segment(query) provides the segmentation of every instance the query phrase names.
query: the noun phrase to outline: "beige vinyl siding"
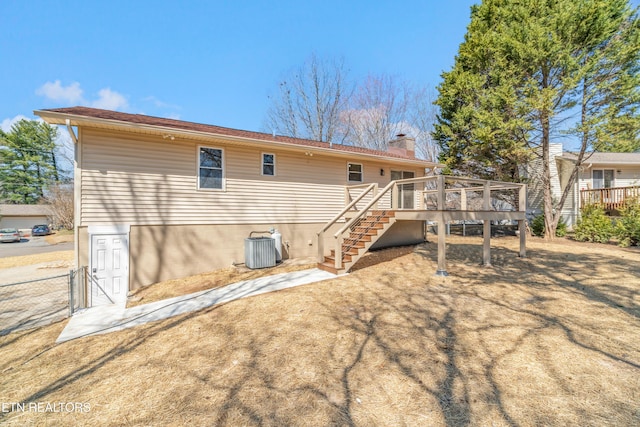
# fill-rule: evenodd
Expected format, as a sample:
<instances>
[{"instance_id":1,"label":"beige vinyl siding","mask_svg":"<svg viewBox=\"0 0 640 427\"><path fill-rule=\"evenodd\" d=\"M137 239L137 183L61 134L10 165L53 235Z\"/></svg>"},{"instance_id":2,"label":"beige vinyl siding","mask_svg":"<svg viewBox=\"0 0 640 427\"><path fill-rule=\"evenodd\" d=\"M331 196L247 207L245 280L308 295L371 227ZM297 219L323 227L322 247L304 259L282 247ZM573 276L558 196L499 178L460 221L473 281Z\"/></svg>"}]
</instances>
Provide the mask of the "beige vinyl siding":
<instances>
[{"instance_id":1,"label":"beige vinyl siding","mask_svg":"<svg viewBox=\"0 0 640 427\"><path fill-rule=\"evenodd\" d=\"M230 145L214 141L201 142L164 139L160 137L105 132L84 128L82 136L82 198L81 215L82 225L126 223L132 225L211 224L300 223L320 223L328 221L345 205L346 159L320 155L308 156L302 151L269 150L276 154L277 176L261 176L261 155L264 150ZM197 190L197 150L198 145L224 149L225 191ZM364 182L378 182L381 188L388 183L389 171L380 177L380 169L385 167L384 163L359 161L364 166ZM416 169L416 177L422 174Z\"/></svg>"}]
</instances>

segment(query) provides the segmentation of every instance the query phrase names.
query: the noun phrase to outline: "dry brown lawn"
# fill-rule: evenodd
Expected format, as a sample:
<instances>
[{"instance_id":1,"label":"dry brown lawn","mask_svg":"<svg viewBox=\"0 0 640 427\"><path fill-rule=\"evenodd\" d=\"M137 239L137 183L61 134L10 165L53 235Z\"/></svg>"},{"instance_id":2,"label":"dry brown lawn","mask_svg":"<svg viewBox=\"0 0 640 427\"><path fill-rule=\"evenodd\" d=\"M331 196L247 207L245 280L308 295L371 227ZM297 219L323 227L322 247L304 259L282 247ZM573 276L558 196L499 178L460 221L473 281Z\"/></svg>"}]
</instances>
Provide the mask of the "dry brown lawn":
<instances>
[{"instance_id":1,"label":"dry brown lawn","mask_svg":"<svg viewBox=\"0 0 640 427\"><path fill-rule=\"evenodd\" d=\"M289 259L274 267L252 270L243 266L234 266L181 279L174 279L161 282L132 291L127 303L127 307L131 307L152 302L205 290L217 288L236 282L272 275L312 268L316 266L315 259L311 258Z\"/></svg>"},{"instance_id":2,"label":"dry brown lawn","mask_svg":"<svg viewBox=\"0 0 640 427\"><path fill-rule=\"evenodd\" d=\"M9 257L0 258L0 269L16 267L51 262L55 262L64 263L64 266L69 266L74 259L74 253L73 249L68 251L59 251L43 253L39 254Z\"/></svg>"},{"instance_id":3,"label":"dry brown lawn","mask_svg":"<svg viewBox=\"0 0 640 427\"><path fill-rule=\"evenodd\" d=\"M640 426L640 252L611 246L530 240L528 258L518 259L516 238L494 239L491 268L480 267L481 241L476 238L452 238L448 251L448 278L434 278L436 254L435 243L373 254L353 274L320 283L241 300L124 331L52 345L65 323L0 337L0 402L66 402L87 403L89 411L68 413L0 412L0 423L11 425L284 425L537 426ZM389 252L400 257L389 260Z\"/></svg>"},{"instance_id":4,"label":"dry brown lawn","mask_svg":"<svg viewBox=\"0 0 640 427\"><path fill-rule=\"evenodd\" d=\"M74 230L59 230L52 234L45 237L46 242L53 245L60 243L74 242Z\"/></svg>"}]
</instances>

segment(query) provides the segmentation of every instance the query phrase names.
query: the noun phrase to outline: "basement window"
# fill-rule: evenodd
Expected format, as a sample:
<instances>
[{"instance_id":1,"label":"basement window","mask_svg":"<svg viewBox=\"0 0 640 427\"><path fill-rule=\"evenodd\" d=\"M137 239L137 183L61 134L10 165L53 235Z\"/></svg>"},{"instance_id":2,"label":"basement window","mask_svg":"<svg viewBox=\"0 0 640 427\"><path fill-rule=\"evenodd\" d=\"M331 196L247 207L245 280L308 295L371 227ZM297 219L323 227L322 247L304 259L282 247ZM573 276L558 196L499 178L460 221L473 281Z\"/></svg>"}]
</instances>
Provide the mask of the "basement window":
<instances>
[{"instance_id":1,"label":"basement window","mask_svg":"<svg viewBox=\"0 0 640 427\"><path fill-rule=\"evenodd\" d=\"M348 163L348 181L353 182L363 182L363 168L362 164L354 163Z\"/></svg>"},{"instance_id":2,"label":"basement window","mask_svg":"<svg viewBox=\"0 0 640 427\"><path fill-rule=\"evenodd\" d=\"M215 190L219 190L224 189L224 166L223 151L222 149L207 147L199 147L198 168L198 189Z\"/></svg>"}]
</instances>

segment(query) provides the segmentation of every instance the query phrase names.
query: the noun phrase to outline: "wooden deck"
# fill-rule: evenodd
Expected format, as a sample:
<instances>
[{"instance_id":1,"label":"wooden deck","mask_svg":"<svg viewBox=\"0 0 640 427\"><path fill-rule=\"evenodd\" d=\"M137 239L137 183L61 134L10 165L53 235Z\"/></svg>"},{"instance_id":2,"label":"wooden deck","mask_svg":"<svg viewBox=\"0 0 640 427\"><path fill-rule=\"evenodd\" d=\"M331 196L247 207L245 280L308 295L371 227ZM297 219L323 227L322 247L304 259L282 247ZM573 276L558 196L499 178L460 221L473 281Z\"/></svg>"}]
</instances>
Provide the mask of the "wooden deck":
<instances>
[{"instance_id":1,"label":"wooden deck","mask_svg":"<svg viewBox=\"0 0 640 427\"><path fill-rule=\"evenodd\" d=\"M430 221L438 224L438 268L435 275L447 275L446 262L445 225L452 221L483 221L483 264L490 267L490 251L491 221L510 220L518 222L520 241L519 256L526 256L526 185L522 184L439 175L392 181L379 191L377 183L363 184L352 187L363 191L351 201L348 187L346 191L346 206L318 232L318 267L336 273L348 272L351 267L396 221ZM325 252L324 236L334 224L339 224L339 230L331 235L330 250ZM511 191L512 203L505 205L499 196ZM406 199L404 191L409 185L411 198ZM404 207L408 199L409 209ZM386 205L381 210L378 205ZM414 201L414 195L420 196Z\"/></svg>"}]
</instances>

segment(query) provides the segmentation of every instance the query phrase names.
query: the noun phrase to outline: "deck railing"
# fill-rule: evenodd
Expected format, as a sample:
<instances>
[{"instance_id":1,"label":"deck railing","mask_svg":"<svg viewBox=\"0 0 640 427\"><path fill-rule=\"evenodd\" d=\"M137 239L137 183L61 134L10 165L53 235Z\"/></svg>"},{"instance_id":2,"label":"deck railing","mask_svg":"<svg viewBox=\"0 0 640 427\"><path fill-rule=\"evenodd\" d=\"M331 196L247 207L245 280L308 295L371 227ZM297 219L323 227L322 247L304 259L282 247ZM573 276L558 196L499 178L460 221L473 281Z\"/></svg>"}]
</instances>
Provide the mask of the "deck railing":
<instances>
[{"instance_id":1,"label":"deck railing","mask_svg":"<svg viewBox=\"0 0 640 427\"><path fill-rule=\"evenodd\" d=\"M371 209L376 209L379 201L386 196L391 195L390 205L392 210L399 210L399 186L414 184L424 184L423 189L414 189L413 191L422 196L418 200L417 210L434 210L442 211L451 209L446 203L447 194L458 193L462 201L459 207L453 209L462 210L482 210L487 211L496 209L491 207L491 191L516 191L515 201L517 210L526 211L526 184L521 184L439 175L398 180L389 182L384 188L379 189L377 184L359 185L351 188L365 188L360 194L346 205L344 209L329 221L318 233L318 262L322 262L324 258L324 236L331 226L339 222L344 222L343 226L333 235L335 251L335 269L342 269L342 244L344 240L344 234L359 221L363 219ZM479 209L468 206L467 200L468 194L480 193L482 198L482 205ZM356 204L370 194L372 198L361 208L355 208ZM429 206L429 197L435 197L435 206ZM346 202L350 199L348 187L345 192ZM489 223L485 221L485 228L490 227Z\"/></svg>"},{"instance_id":2,"label":"deck railing","mask_svg":"<svg viewBox=\"0 0 640 427\"><path fill-rule=\"evenodd\" d=\"M640 198L640 186L630 186L626 187L619 187L596 189L585 189L580 191L581 199L581 207L592 205L599 205L606 211L612 211L621 209L628 201L638 201Z\"/></svg>"}]
</instances>

